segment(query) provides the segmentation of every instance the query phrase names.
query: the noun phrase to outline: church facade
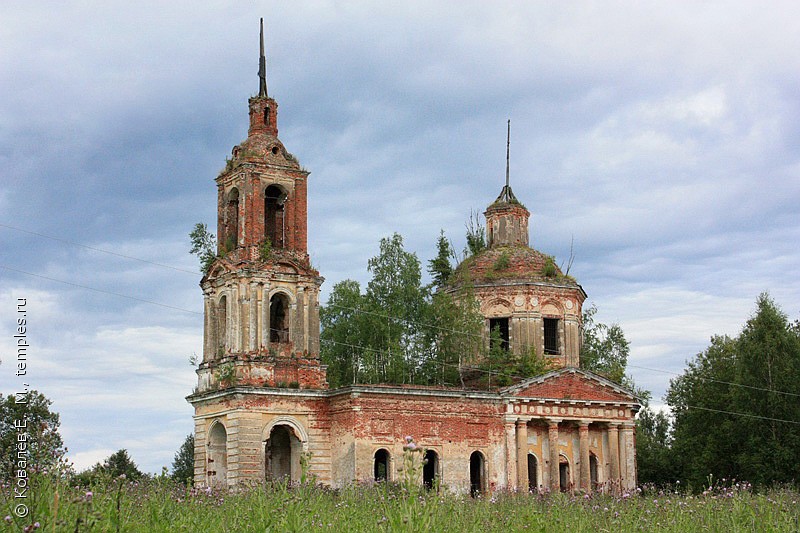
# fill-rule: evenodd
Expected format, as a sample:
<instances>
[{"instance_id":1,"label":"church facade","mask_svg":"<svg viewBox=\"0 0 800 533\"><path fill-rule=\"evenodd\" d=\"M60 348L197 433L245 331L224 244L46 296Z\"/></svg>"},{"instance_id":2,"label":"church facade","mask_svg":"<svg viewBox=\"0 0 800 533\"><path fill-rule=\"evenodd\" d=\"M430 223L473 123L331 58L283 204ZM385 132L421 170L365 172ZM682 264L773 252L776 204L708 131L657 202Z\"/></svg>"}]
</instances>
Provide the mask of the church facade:
<instances>
[{"instance_id":1,"label":"church facade","mask_svg":"<svg viewBox=\"0 0 800 533\"><path fill-rule=\"evenodd\" d=\"M420 483L460 493L482 493L495 490L605 490L612 487L633 488L636 483L634 418L640 401L629 391L600 376L579 369L581 307L587 295L577 282L560 271L552 259L529 246L528 211L514 196L508 183L486 211L487 249L459 265L454 279L471 283L485 321L486 335L494 329L510 354L530 349L551 359L555 370L500 389L481 389L361 384L330 390L319 356L319 291L324 278L310 265L307 247L307 195L309 175L278 138L278 103L268 95L262 37L259 95L249 99L250 126L246 140L234 147L225 169L217 176L218 257L201 281L205 312L203 356L196 389L187 399L195 409L195 484L232 486L284 479L298 481L307 473L323 484L339 487L352 482L399 479L406 435L426 450Z\"/></svg>"}]
</instances>

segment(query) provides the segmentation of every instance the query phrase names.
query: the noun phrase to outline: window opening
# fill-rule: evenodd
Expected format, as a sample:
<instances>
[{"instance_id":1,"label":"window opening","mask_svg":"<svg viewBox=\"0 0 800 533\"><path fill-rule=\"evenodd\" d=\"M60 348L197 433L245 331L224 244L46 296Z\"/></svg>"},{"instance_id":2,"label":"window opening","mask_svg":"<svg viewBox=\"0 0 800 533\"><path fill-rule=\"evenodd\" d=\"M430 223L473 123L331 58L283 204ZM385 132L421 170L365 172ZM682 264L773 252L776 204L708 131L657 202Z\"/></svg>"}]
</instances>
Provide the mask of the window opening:
<instances>
[{"instance_id":1,"label":"window opening","mask_svg":"<svg viewBox=\"0 0 800 533\"><path fill-rule=\"evenodd\" d=\"M598 478L598 462L597 457L593 454L591 454L589 459L590 469L590 485L592 490L595 491L597 490L599 481Z\"/></svg>"},{"instance_id":2,"label":"window opening","mask_svg":"<svg viewBox=\"0 0 800 533\"><path fill-rule=\"evenodd\" d=\"M569 490L570 480L569 469L569 465L565 458L562 457L559 464L559 487L561 492L566 492Z\"/></svg>"},{"instance_id":3,"label":"window opening","mask_svg":"<svg viewBox=\"0 0 800 533\"><path fill-rule=\"evenodd\" d=\"M425 461L423 468L423 482L424 486L427 490L431 490L437 487L438 472L439 464L437 453L433 450L427 450L424 457Z\"/></svg>"},{"instance_id":4,"label":"window opening","mask_svg":"<svg viewBox=\"0 0 800 533\"><path fill-rule=\"evenodd\" d=\"M485 464L483 456L479 451L474 451L470 457L470 493L472 497L477 497L485 492Z\"/></svg>"},{"instance_id":5,"label":"window opening","mask_svg":"<svg viewBox=\"0 0 800 533\"><path fill-rule=\"evenodd\" d=\"M265 233L264 237L269 239L273 248L283 248L285 245L285 219L284 206L287 196L277 185L271 185L265 189L264 228Z\"/></svg>"},{"instance_id":6,"label":"window opening","mask_svg":"<svg viewBox=\"0 0 800 533\"><path fill-rule=\"evenodd\" d=\"M509 318L491 318L489 321L490 331L491 333L498 332L490 336L490 349L495 347L495 345L499 340L500 348L505 351L509 351L510 347L509 338L510 338L509 331Z\"/></svg>"},{"instance_id":7,"label":"window opening","mask_svg":"<svg viewBox=\"0 0 800 533\"><path fill-rule=\"evenodd\" d=\"M527 462L528 476L528 490L532 492L537 491L538 487L537 464L536 457L532 454L528 454Z\"/></svg>"},{"instance_id":8,"label":"window opening","mask_svg":"<svg viewBox=\"0 0 800 533\"><path fill-rule=\"evenodd\" d=\"M281 294L275 294L270 301L270 342L279 343L284 343L288 342L289 331L287 314L288 306L288 301L285 295Z\"/></svg>"},{"instance_id":9,"label":"window opening","mask_svg":"<svg viewBox=\"0 0 800 533\"><path fill-rule=\"evenodd\" d=\"M375 481L388 481L389 479L388 475L389 469L389 452L384 449L380 449L375 453L374 462L374 477Z\"/></svg>"},{"instance_id":10,"label":"window opening","mask_svg":"<svg viewBox=\"0 0 800 533\"><path fill-rule=\"evenodd\" d=\"M558 331L558 319L550 318L543 318L544 326L544 354L559 354Z\"/></svg>"}]
</instances>

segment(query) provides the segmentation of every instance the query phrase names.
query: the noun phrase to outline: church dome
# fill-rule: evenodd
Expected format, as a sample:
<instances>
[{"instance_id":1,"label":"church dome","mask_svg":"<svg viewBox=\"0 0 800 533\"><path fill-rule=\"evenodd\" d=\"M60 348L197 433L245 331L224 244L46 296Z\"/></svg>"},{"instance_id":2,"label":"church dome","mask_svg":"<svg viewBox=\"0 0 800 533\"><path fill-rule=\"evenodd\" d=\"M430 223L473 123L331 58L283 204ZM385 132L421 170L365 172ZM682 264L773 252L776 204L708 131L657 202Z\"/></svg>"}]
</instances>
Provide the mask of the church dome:
<instances>
[{"instance_id":1,"label":"church dome","mask_svg":"<svg viewBox=\"0 0 800 533\"><path fill-rule=\"evenodd\" d=\"M493 283L502 284L534 282L579 286L572 277L564 275L552 257L548 255L524 245L513 246L509 245L488 248L477 254L466 259L456 268L452 279L454 286L465 282L483 284Z\"/></svg>"}]
</instances>

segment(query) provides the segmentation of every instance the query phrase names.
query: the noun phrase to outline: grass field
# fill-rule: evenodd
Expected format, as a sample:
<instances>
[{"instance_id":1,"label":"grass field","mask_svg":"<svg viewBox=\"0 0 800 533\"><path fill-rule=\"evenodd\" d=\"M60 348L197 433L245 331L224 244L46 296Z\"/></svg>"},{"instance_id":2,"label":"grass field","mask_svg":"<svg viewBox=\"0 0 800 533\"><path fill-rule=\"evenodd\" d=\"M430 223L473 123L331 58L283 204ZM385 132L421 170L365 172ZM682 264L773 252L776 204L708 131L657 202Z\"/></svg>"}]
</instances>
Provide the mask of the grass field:
<instances>
[{"instance_id":1,"label":"grass field","mask_svg":"<svg viewBox=\"0 0 800 533\"><path fill-rule=\"evenodd\" d=\"M734 532L739 531L800 531L800 493L792 489L777 489L755 493L744 483L720 485L697 495L648 490L612 495L566 495L500 494L476 499L444 493L417 492L410 494L400 486L355 486L335 491L313 486L287 487L282 485L231 491L188 489L163 477L133 483L124 479L106 480L88 490L69 486L45 476L33 476L25 502L31 513L23 519L15 516L13 510L16 503L11 486L3 485L5 529L9 531L130 532L210 532L323 531L351 532L382 531L486 532L497 531L609 531L670 531L681 532L704 531Z\"/></svg>"}]
</instances>

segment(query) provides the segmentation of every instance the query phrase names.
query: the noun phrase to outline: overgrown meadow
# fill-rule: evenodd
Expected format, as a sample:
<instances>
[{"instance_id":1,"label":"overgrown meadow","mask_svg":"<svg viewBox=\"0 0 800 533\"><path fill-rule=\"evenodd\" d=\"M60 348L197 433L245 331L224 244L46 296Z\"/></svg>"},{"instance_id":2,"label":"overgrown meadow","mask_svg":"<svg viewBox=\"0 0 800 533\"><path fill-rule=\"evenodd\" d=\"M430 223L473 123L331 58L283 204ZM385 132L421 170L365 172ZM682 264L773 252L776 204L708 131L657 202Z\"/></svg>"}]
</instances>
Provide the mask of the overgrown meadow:
<instances>
[{"instance_id":1,"label":"overgrown meadow","mask_svg":"<svg viewBox=\"0 0 800 533\"><path fill-rule=\"evenodd\" d=\"M33 474L27 503L31 511L25 519L15 517L11 511L15 503L11 486L4 484L5 531L194 532L334 531L343 532L394 531L442 531L465 532L509 531L725 531L800 531L800 492L787 488L755 493L747 483L718 484L696 495L674 491L638 490L617 495L550 495L501 493L481 498L415 490L392 484L354 485L337 491L309 484L291 487L281 484L237 490L188 489L164 476L133 483L123 478L100 481L87 489L71 486L47 476Z\"/></svg>"}]
</instances>

